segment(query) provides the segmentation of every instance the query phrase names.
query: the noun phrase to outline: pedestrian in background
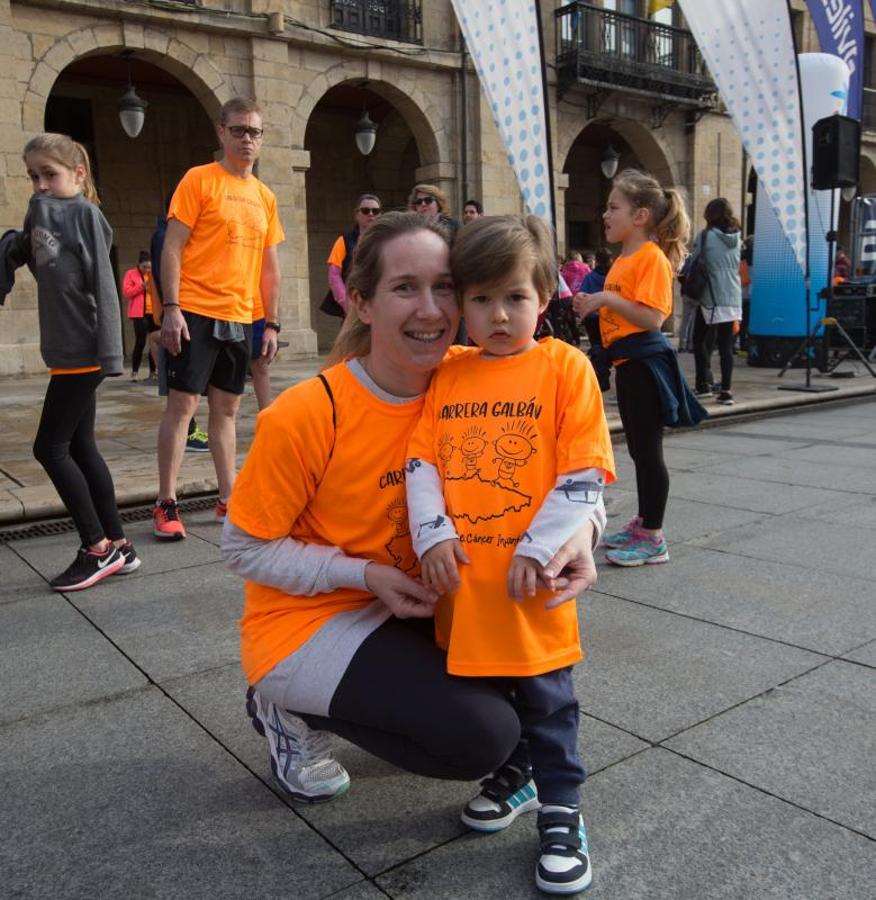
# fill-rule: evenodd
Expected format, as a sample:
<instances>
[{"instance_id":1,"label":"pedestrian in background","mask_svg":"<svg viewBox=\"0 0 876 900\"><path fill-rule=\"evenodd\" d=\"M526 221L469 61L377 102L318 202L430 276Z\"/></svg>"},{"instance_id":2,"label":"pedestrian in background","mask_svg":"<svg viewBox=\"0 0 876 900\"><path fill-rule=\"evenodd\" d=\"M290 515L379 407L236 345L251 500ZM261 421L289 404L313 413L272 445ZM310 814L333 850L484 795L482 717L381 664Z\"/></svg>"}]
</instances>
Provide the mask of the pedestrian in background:
<instances>
[{"instance_id":1,"label":"pedestrian in background","mask_svg":"<svg viewBox=\"0 0 876 900\"><path fill-rule=\"evenodd\" d=\"M446 228L452 240L461 226L458 220L452 218L449 201L446 194L435 185L421 183L414 186L408 198L408 208L419 215Z\"/></svg>"},{"instance_id":2,"label":"pedestrian in background","mask_svg":"<svg viewBox=\"0 0 876 900\"><path fill-rule=\"evenodd\" d=\"M696 372L695 387L697 395L716 394L717 403L730 406L734 401L732 395L733 351L736 323L742 319L742 291L740 278L741 240L741 227L728 200L715 197L704 209L705 229L698 234L694 241L696 252L705 265L708 275L706 290L700 299L698 314L694 317L693 340ZM716 344L719 352L721 375L720 386L716 385L711 371L711 360Z\"/></svg>"},{"instance_id":3,"label":"pedestrian in background","mask_svg":"<svg viewBox=\"0 0 876 900\"><path fill-rule=\"evenodd\" d=\"M344 319L348 306L348 300L346 290L346 279L352 263L353 252L360 237L376 220L382 208L380 199L374 193L363 193L357 199L353 213L354 227L337 238L327 259L329 291L320 305L321 312Z\"/></svg>"},{"instance_id":4,"label":"pedestrian in background","mask_svg":"<svg viewBox=\"0 0 876 900\"><path fill-rule=\"evenodd\" d=\"M482 204L478 201L474 199L469 199L464 202L463 208L462 221L464 225L469 223L484 215Z\"/></svg>"},{"instance_id":5,"label":"pedestrian in background","mask_svg":"<svg viewBox=\"0 0 876 900\"><path fill-rule=\"evenodd\" d=\"M144 250L139 252L138 265L126 271L123 277L122 288L123 295L128 301L127 318L131 320L135 334L135 342L132 352L132 368L131 381L136 381L144 349L146 350L149 366L149 381L154 380L156 371L156 361L153 354L151 334L158 329L153 319L152 299L150 290L151 272L151 259L149 251Z\"/></svg>"},{"instance_id":6,"label":"pedestrian in background","mask_svg":"<svg viewBox=\"0 0 876 900\"><path fill-rule=\"evenodd\" d=\"M33 191L23 229L30 248L30 266L37 283L41 354L51 374L33 449L77 527L81 546L73 563L49 583L54 590L64 592L83 590L118 572L133 572L141 563L131 543L126 540L118 511L112 477L95 440L96 390L105 377L122 375L123 367L119 300L109 255L113 231L98 208L99 202L86 149L65 135L45 133L28 140L23 154Z\"/></svg>"},{"instance_id":7,"label":"pedestrian in background","mask_svg":"<svg viewBox=\"0 0 876 900\"><path fill-rule=\"evenodd\" d=\"M582 254L577 251L573 250L568 253L566 262L562 265L561 273L572 296L580 291L580 286L584 279L590 272L592 267L584 262Z\"/></svg>"}]
</instances>

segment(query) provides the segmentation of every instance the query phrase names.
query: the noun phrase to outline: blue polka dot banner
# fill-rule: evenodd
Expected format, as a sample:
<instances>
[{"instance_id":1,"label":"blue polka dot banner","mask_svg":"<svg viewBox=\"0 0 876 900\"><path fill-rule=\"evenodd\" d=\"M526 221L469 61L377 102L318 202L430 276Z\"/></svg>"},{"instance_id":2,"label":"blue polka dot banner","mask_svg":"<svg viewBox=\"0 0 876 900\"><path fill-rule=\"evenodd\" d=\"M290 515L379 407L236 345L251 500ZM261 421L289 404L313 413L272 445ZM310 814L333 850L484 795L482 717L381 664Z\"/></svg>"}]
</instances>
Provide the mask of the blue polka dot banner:
<instances>
[{"instance_id":1,"label":"blue polka dot banner","mask_svg":"<svg viewBox=\"0 0 876 900\"><path fill-rule=\"evenodd\" d=\"M541 53L536 4L531 0L453 0L453 5L496 125L504 142L509 162L516 175L526 207L531 213L552 221L547 133Z\"/></svg>"},{"instance_id":2,"label":"blue polka dot banner","mask_svg":"<svg viewBox=\"0 0 876 900\"><path fill-rule=\"evenodd\" d=\"M804 193L806 182L802 143L802 128L797 66L787 0L679 0L679 4L718 88L720 96L734 122L759 179L758 202L766 198L774 212L801 272L806 271L806 231Z\"/></svg>"}]
</instances>

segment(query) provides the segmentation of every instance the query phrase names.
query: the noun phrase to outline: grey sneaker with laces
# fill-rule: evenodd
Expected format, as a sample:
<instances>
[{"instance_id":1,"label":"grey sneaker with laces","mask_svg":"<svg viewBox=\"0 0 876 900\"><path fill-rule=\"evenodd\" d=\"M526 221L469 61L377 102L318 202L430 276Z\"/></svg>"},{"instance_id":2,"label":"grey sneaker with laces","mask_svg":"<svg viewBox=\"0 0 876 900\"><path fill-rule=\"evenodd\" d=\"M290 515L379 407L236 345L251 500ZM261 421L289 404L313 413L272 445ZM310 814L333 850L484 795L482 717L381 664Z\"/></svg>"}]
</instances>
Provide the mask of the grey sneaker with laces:
<instances>
[{"instance_id":1,"label":"grey sneaker with laces","mask_svg":"<svg viewBox=\"0 0 876 900\"><path fill-rule=\"evenodd\" d=\"M246 709L255 730L266 738L268 744L272 771L279 786L294 799L312 803L328 801L342 794L349 788L350 780L348 773L334 758L330 745L329 734L312 729L299 717L278 707L261 696L259 692L250 686L246 696Z\"/></svg>"}]
</instances>

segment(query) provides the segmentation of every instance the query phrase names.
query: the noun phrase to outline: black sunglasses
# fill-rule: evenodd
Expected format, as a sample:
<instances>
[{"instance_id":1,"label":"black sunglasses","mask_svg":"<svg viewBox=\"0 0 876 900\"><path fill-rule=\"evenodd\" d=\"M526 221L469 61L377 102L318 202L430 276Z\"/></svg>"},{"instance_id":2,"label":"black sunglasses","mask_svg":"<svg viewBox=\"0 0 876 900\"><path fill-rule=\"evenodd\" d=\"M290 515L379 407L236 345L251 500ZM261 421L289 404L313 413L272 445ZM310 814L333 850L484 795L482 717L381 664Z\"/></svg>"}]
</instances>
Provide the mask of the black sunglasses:
<instances>
[{"instance_id":1,"label":"black sunglasses","mask_svg":"<svg viewBox=\"0 0 876 900\"><path fill-rule=\"evenodd\" d=\"M363 207L359 207L357 211L364 215L371 215L375 216L379 215L381 211L380 208Z\"/></svg>"},{"instance_id":2,"label":"black sunglasses","mask_svg":"<svg viewBox=\"0 0 876 900\"><path fill-rule=\"evenodd\" d=\"M254 140L262 139L264 133L262 128L237 125L230 126L224 126L235 139L241 139L246 135L247 135Z\"/></svg>"},{"instance_id":3,"label":"black sunglasses","mask_svg":"<svg viewBox=\"0 0 876 900\"><path fill-rule=\"evenodd\" d=\"M413 202L413 206L430 205L436 202L436 198L429 196L427 197L422 197L416 198Z\"/></svg>"}]
</instances>

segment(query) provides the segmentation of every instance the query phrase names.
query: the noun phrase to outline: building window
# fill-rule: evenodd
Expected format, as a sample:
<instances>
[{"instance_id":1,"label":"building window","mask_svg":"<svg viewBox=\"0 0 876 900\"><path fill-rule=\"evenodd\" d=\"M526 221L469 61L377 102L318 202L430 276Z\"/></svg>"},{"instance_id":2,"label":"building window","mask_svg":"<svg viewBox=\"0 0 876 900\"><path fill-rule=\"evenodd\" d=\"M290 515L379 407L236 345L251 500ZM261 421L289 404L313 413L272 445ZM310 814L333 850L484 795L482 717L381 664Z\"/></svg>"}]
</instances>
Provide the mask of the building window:
<instances>
[{"instance_id":1,"label":"building window","mask_svg":"<svg viewBox=\"0 0 876 900\"><path fill-rule=\"evenodd\" d=\"M389 39L403 42L422 44L422 9L421 0L330 0L331 23L334 28L374 37Z\"/></svg>"}]
</instances>

